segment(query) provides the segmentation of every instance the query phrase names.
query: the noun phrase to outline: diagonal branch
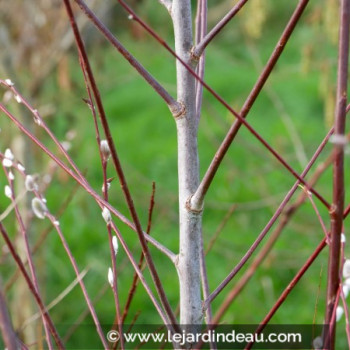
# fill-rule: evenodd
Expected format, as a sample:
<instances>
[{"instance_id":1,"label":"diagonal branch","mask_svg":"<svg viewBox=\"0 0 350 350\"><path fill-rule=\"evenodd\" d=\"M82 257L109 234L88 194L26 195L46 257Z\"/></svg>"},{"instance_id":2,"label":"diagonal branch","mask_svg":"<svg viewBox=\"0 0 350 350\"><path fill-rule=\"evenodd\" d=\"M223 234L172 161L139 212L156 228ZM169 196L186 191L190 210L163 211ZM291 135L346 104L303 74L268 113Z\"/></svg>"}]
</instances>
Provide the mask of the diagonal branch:
<instances>
[{"instance_id":1,"label":"diagonal branch","mask_svg":"<svg viewBox=\"0 0 350 350\"><path fill-rule=\"evenodd\" d=\"M179 57L169 45L150 27L122 0L118 0L123 7L133 18L136 21L149 33L169 52L198 80L209 93L215 97L217 101L225 107L239 122L245 126L248 130L286 169L323 203L328 209L330 205L326 199L320 194L306 183L304 179L298 175L298 174L283 158L277 151L273 149L265 139L237 112L216 92L204 81L196 74L189 64ZM203 198L199 197L196 198L190 197L188 203L189 208L194 211L202 211ZM225 151L221 158L221 161L231 144L230 139L225 139L222 144L222 147ZM298 9L305 7L309 0L300 0ZM281 45L283 46L286 44L282 42ZM258 92L254 99L258 96ZM218 156L217 154L214 159Z\"/></svg>"},{"instance_id":2,"label":"diagonal branch","mask_svg":"<svg viewBox=\"0 0 350 350\"><path fill-rule=\"evenodd\" d=\"M300 0L298 5L282 34L273 51L267 63L257 81L246 100L240 112L241 118L246 118L249 112L265 84L282 53L287 43L307 5L310 0ZM192 204L196 207L201 207L203 204L204 198L221 163L238 132L243 123L242 120L238 119L233 124L223 140L204 176L197 190L192 198Z\"/></svg>"},{"instance_id":3,"label":"diagonal branch","mask_svg":"<svg viewBox=\"0 0 350 350\"><path fill-rule=\"evenodd\" d=\"M235 284L216 313L212 323L214 324L218 324L230 305L246 285L257 269L269 253L282 232L292 217L304 202L305 202L306 196L305 192L301 192L299 196L293 204L285 207L281 219L276 228L271 234L267 242L254 259L249 267ZM310 181L312 185L316 183L319 178L331 164L333 160L332 154L328 158L317 167ZM316 158L314 158L315 162Z\"/></svg>"},{"instance_id":4,"label":"diagonal branch","mask_svg":"<svg viewBox=\"0 0 350 350\"><path fill-rule=\"evenodd\" d=\"M85 178L83 179L74 172L65 164L58 158L45 146L21 123L0 103L0 110L4 112L21 131L26 135L44 152L61 168L85 190L88 194L94 198L97 203L101 204L105 207L109 209L112 214L116 216L119 220L136 232L136 226L131 222L108 202L106 201L93 189L91 187L87 182ZM144 232L143 233L145 239L151 243L155 247L164 254L174 263L176 260L176 255L171 251L156 240L151 236Z\"/></svg>"},{"instance_id":5,"label":"diagonal branch","mask_svg":"<svg viewBox=\"0 0 350 350\"><path fill-rule=\"evenodd\" d=\"M290 190L280 205L277 209L272 217L255 241L245 254L240 261L233 269L229 274L221 283L211 294L208 299L204 301L204 308L211 303L226 286L237 274L249 259L257 248L278 218L298 187L301 182L297 181ZM303 172L302 175L304 178L326 145L329 138L333 133L333 127L328 133L318 148Z\"/></svg>"},{"instance_id":6,"label":"diagonal branch","mask_svg":"<svg viewBox=\"0 0 350 350\"><path fill-rule=\"evenodd\" d=\"M265 327L279 308L283 303L290 293L306 272L312 264L322 251L326 245L326 238L324 238L319 244L315 250L295 276L282 293L274 305L265 317L255 332L255 334L260 334ZM246 350L251 349L254 343L252 342L245 347ZM330 349L325 347L324 349Z\"/></svg>"},{"instance_id":7,"label":"diagonal branch","mask_svg":"<svg viewBox=\"0 0 350 350\"><path fill-rule=\"evenodd\" d=\"M22 102L30 111L33 115L35 121L39 123L52 139L63 154L76 173L72 172L67 166L50 151L38 140L33 135L25 126L21 123L0 103L0 109L16 124L18 128L43 150L52 160L66 172L99 203L103 203L115 216L135 232L136 232L135 225L132 223L109 203L100 196L92 189L83 175L62 145L47 126L36 109L33 108L29 103L18 91L14 86L11 86L11 90L14 94L19 96ZM155 247L162 252L174 263L176 258L175 254L152 237L145 232L143 232L145 239L151 243ZM0 79L0 84L9 87L4 81ZM4 215L2 214L0 218Z\"/></svg>"},{"instance_id":8,"label":"diagonal branch","mask_svg":"<svg viewBox=\"0 0 350 350\"><path fill-rule=\"evenodd\" d=\"M4 344L8 350L14 350L19 349L19 340L17 337L12 325L11 319L7 308L5 297L1 288L0 291L0 332L1 332L4 343ZM2 284L0 280L0 288L1 286L2 288Z\"/></svg>"},{"instance_id":9,"label":"diagonal branch","mask_svg":"<svg viewBox=\"0 0 350 350\"><path fill-rule=\"evenodd\" d=\"M119 41L109 30L97 17L82 0L74 0L85 14L103 35L137 71L158 94L166 103L172 113L175 117L182 113L182 107L164 88L132 55Z\"/></svg>"},{"instance_id":10,"label":"diagonal branch","mask_svg":"<svg viewBox=\"0 0 350 350\"><path fill-rule=\"evenodd\" d=\"M240 0L240 1L236 3L234 7L223 17L207 35L198 43L196 45L192 50L192 56L198 59L203 53L205 49L208 45L220 32L226 25L242 8L248 0Z\"/></svg>"},{"instance_id":11,"label":"diagonal branch","mask_svg":"<svg viewBox=\"0 0 350 350\"><path fill-rule=\"evenodd\" d=\"M28 286L36 301L42 314L46 321L52 335L58 347L58 349L63 350L65 348L59 336L51 318L45 307L40 295L37 291L34 284L31 279L24 265L16 251L3 224L0 221L0 231L9 249L11 254L25 279Z\"/></svg>"}]
</instances>

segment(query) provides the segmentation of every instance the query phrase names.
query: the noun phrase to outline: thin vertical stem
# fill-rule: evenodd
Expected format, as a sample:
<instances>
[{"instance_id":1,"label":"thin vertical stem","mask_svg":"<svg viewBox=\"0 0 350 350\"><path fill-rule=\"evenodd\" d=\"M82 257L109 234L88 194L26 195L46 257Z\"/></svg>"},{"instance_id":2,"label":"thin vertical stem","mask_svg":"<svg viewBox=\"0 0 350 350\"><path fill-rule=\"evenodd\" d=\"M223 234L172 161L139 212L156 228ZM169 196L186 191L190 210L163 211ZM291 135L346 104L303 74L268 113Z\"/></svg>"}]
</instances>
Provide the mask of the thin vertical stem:
<instances>
[{"instance_id":1,"label":"thin vertical stem","mask_svg":"<svg viewBox=\"0 0 350 350\"><path fill-rule=\"evenodd\" d=\"M202 286L203 292L203 299L205 300L209 297L210 293L208 277L207 271L205 254L203 242L203 235L201 235L201 258L200 262ZM207 308L205 311L206 324L210 325L213 323L212 320L213 315L212 314L212 309L211 304L208 304ZM214 340L210 342L210 349L213 350L217 350L217 345L215 341Z\"/></svg>"},{"instance_id":2,"label":"thin vertical stem","mask_svg":"<svg viewBox=\"0 0 350 350\"><path fill-rule=\"evenodd\" d=\"M200 57L208 45L221 31L226 25L242 8L248 0L239 0L234 6L210 31L205 37L203 37L201 41L196 43L196 45L193 49L192 51L194 56L196 57Z\"/></svg>"},{"instance_id":3,"label":"thin vertical stem","mask_svg":"<svg viewBox=\"0 0 350 350\"><path fill-rule=\"evenodd\" d=\"M136 288L139 281L139 278L136 272L134 274L132 283L128 294L128 298L125 304L124 311L122 317L122 323L124 322L128 314L131 303L135 294ZM151 229L152 223L152 218L155 201L154 202L155 192L156 186L154 181L152 184L152 192L149 206L148 217L148 221L146 233L149 234ZM142 268L144 260L144 255L141 253L138 264L139 269L142 270Z\"/></svg>"},{"instance_id":4,"label":"thin vertical stem","mask_svg":"<svg viewBox=\"0 0 350 350\"><path fill-rule=\"evenodd\" d=\"M14 247L5 228L0 221L0 231L8 247L10 252L22 274L25 279L28 286L35 299L44 318L45 318L51 333L57 345L59 350L64 350L65 348L50 317L42 300L27 272L25 266L16 252Z\"/></svg>"},{"instance_id":5,"label":"thin vertical stem","mask_svg":"<svg viewBox=\"0 0 350 350\"><path fill-rule=\"evenodd\" d=\"M330 246L328 270L327 303L326 310L325 323L331 325L330 336L326 345L331 350L333 350L335 345L335 323L329 324L336 305L335 303L340 281L339 276L341 244L341 235L343 224L344 198L344 146L335 144L333 152L334 154L333 179L333 203L330 211L331 221ZM338 66L337 103L335 113L335 135L344 137L345 127L347 96L348 65L349 53L349 33L350 11L350 0L341 0L340 17L339 51Z\"/></svg>"},{"instance_id":6,"label":"thin vertical stem","mask_svg":"<svg viewBox=\"0 0 350 350\"><path fill-rule=\"evenodd\" d=\"M202 38L206 35L207 29L207 0L198 0L197 8L196 23L196 46ZM202 101L203 95L203 87L197 79L196 82L196 115L197 123L199 123L201 112ZM205 51L199 58L198 66L196 68L196 73L203 81L205 69Z\"/></svg>"},{"instance_id":7,"label":"thin vertical stem","mask_svg":"<svg viewBox=\"0 0 350 350\"><path fill-rule=\"evenodd\" d=\"M13 203L15 211L15 214L23 240L25 252L29 268L32 278L33 284L37 293L41 295L39 287L38 281L30 247L26 228L23 221L20 211L16 202L16 197L14 193L14 189L12 180L10 180L7 172L5 169L5 173L8 179L12 192L11 199ZM47 344L49 349L53 349L52 338L51 340L49 328L45 318L43 314L41 314L42 319L46 337Z\"/></svg>"},{"instance_id":8,"label":"thin vertical stem","mask_svg":"<svg viewBox=\"0 0 350 350\"><path fill-rule=\"evenodd\" d=\"M255 332L256 334L260 334L265 327L279 308L283 303L290 293L306 272L318 256L322 251L326 245L326 238L324 238L319 244L315 250L295 276L282 293L274 305L265 317L261 322L259 326ZM251 349L254 343L252 342L245 347L246 350Z\"/></svg>"},{"instance_id":9,"label":"thin vertical stem","mask_svg":"<svg viewBox=\"0 0 350 350\"><path fill-rule=\"evenodd\" d=\"M17 350L19 347L19 341L13 328L10 316L7 307L5 297L3 293L2 286L2 282L0 279L0 332L1 332L4 343L4 344L8 350Z\"/></svg>"},{"instance_id":10,"label":"thin vertical stem","mask_svg":"<svg viewBox=\"0 0 350 350\"><path fill-rule=\"evenodd\" d=\"M60 227L56 222L56 218L52 214L48 213L46 215L52 224L55 228L58 235L66 252L76 275L86 302L90 311L90 313L96 327L97 332L103 345L105 349L109 348L95 309L88 294L85 284L82 278L80 278L80 272L78 266L74 257L64 236Z\"/></svg>"}]
</instances>

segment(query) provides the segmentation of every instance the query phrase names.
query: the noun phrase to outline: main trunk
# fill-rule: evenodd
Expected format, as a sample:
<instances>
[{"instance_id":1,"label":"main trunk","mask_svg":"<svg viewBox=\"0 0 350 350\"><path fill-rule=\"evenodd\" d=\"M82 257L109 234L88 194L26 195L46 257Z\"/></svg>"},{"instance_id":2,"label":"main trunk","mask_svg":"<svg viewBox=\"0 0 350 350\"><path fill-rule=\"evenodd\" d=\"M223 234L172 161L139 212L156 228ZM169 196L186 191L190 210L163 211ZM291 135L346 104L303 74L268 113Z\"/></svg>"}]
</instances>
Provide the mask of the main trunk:
<instances>
[{"instance_id":1,"label":"main trunk","mask_svg":"<svg viewBox=\"0 0 350 350\"><path fill-rule=\"evenodd\" d=\"M199 168L197 138L195 79L179 61L177 61L177 93L178 101L184 105L184 113L176 119L178 139L178 162L179 196L180 236L180 248L178 262L178 270L180 285L180 320L181 324L191 325L200 324L202 320L200 269L200 248L201 220L202 216L200 211L191 210L189 203L190 198L197 188L199 183ZM175 37L175 47L177 55L188 64L192 66L190 52L193 44L192 31L191 4L190 0L173 0L172 9ZM190 326L189 331L195 329Z\"/></svg>"}]
</instances>

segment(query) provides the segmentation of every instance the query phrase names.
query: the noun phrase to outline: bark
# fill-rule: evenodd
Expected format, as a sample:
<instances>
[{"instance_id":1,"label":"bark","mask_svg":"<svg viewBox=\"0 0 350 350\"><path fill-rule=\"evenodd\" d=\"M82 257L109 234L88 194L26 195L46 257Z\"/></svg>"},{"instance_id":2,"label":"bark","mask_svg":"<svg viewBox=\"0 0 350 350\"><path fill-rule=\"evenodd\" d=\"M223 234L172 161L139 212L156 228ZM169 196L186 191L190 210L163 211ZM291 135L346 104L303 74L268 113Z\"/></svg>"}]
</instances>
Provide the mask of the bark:
<instances>
[{"instance_id":1,"label":"bark","mask_svg":"<svg viewBox=\"0 0 350 350\"><path fill-rule=\"evenodd\" d=\"M199 166L197 140L195 77L183 66L181 62L177 61L177 97L179 102L183 104L184 113L176 118L178 142L178 163L179 197L180 241L180 248L177 265L180 285L180 323L188 325L187 331L195 330L190 325L200 324L202 320L201 288L200 279L200 243L202 210L193 210L190 206L190 198L199 185ZM176 54L186 63L194 68L195 63L191 61L191 49L193 45L191 10L191 0L174 0L172 6L172 13L174 28Z\"/></svg>"},{"instance_id":2,"label":"bark","mask_svg":"<svg viewBox=\"0 0 350 350\"><path fill-rule=\"evenodd\" d=\"M327 301L325 323L331 326L329 335L325 340L325 346L331 350L335 349L335 336L336 328L333 316L335 308L337 307L337 296L340 283L340 276L341 236L343 225L344 197L345 193L344 180L344 150L343 145L335 144L333 153L334 157L333 174L333 204L330 211L331 223L330 244L328 270ZM344 137L345 131L346 110L347 102L347 87L348 71L349 49L349 33L350 11L350 0L341 0L340 17L339 52L338 64L337 103L335 113L334 134L338 137Z\"/></svg>"}]
</instances>

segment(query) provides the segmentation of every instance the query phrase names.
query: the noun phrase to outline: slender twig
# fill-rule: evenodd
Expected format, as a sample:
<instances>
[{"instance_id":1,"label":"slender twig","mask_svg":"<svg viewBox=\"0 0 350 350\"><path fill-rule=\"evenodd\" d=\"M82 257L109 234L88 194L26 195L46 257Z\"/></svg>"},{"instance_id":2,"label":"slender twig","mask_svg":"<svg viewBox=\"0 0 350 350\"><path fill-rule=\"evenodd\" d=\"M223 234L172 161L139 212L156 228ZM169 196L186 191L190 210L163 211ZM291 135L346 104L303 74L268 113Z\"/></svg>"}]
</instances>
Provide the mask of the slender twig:
<instances>
[{"instance_id":1,"label":"slender twig","mask_svg":"<svg viewBox=\"0 0 350 350\"><path fill-rule=\"evenodd\" d=\"M119 2L124 8L133 18L136 21L160 43L169 52L200 82L206 90L212 94L237 120L239 122L246 127L251 134L286 168L291 174L303 184L329 209L330 205L326 199L314 189L307 184L304 179L300 177L297 173L282 157L278 152L274 150L264 138L237 112L216 92L196 74L189 64L179 57L169 45L152 29L139 17L136 14L123 0L118 0ZM192 210L202 210L202 202L204 198L200 194L197 199L192 196L188 204ZM225 152L215 155L214 160L218 157L222 159L226 153L231 144L230 140L225 138L219 150L221 149ZM309 0L300 0L300 3L297 9L304 8ZM279 44L282 48L285 46L285 42L280 42ZM253 91L251 94L255 94ZM254 99L257 97L258 93ZM270 67L271 71L272 67ZM198 195L198 188L197 193Z\"/></svg>"},{"instance_id":2,"label":"slender twig","mask_svg":"<svg viewBox=\"0 0 350 350\"><path fill-rule=\"evenodd\" d=\"M145 239L139 218L135 208L131 194L120 162L109 126L100 95L89 61L84 44L80 35L69 0L63 0L64 2L68 17L76 40L76 44L85 68L93 94L95 99L101 122L111 153L111 157L120 182L127 205L135 226L144 255L154 283L162 304L172 324L176 325L177 322L165 293L163 286L160 280Z\"/></svg>"},{"instance_id":3,"label":"slender twig","mask_svg":"<svg viewBox=\"0 0 350 350\"><path fill-rule=\"evenodd\" d=\"M9 112L5 106L0 103L0 111L1 109L25 135L26 135L45 153L61 168L83 188L90 195L99 203L108 208L118 219L129 227L136 232L136 226L132 223L109 203L104 200L96 191L92 189L85 178L83 180L45 146L13 115ZM151 243L155 247L168 257L172 262L176 262L176 255L167 248L165 247L152 237L143 232L145 239Z\"/></svg>"},{"instance_id":4,"label":"slender twig","mask_svg":"<svg viewBox=\"0 0 350 350\"><path fill-rule=\"evenodd\" d=\"M331 217L330 249L329 253L328 276L325 323L330 324L331 317L336 307L335 301L339 285L339 271L341 244L341 236L343 224L344 198L345 187L344 184L344 150L343 145L334 144L333 190L333 202L330 213ZM335 135L344 136L346 115L347 97L348 66L349 54L349 34L350 12L350 0L341 0L340 17L339 51L338 70L337 95L337 102L335 114ZM331 326L330 333L329 342L325 344L330 350L333 350L335 345L335 321Z\"/></svg>"},{"instance_id":5,"label":"slender twig","mask_svg":"<svg viewBox=\"0 0 350 350\"><path fill-rule=\"evenodd\" d=\"M347 336L348 346L350 346L350 333L349 314L349 309L346 301L346 297L344 293L343 285L341 282L340 287L340 297L342 300L343 307L345 315L346 327L346 332ZM340 278L341 280L341 272L343 269L345 260L344 257L345 245L345 241L342 241L341 244L341 268L339 272Z\"/></svg>"},{"instance_id":6,"label":"slender twig","mask_svg":"<svg viewBox=\"0 0 350 350\"><path fill-rule=\"evenodd\" d=\"M5 347L9 350L17 350L19 347L19 341L13 328L10 316L8 310L6 302L5 297L2 290L2 284L0 280L0 329Z\"/></svg>"},{"instance_id":7,"label":"slender twig","mask_svg":"<svg viewBox=\"0 0 350 350\"><path fill-rule=\"evenodd\" d=\"M344 219L349 215L350 211L350 204L349 204L344 211L343 216Z\"/></svg>"},{"instance_id":8,"label":"slender twig","mask_svg":"<svg viewBox=\"0 0 350 350\"><path fill-rule=\"evenodd\" d=\"M42 301L41 296L37 293L36 289L27 272L23 263L20 258L16 252L14 247L5 228L0 221L0 230L3 237L16 263L27 283L29 288L35 299L42 313L45 318L51 333L52 334L58 348L64 350L64 346L51 319Z\"/></svg>"},{"instance_id":9,"label":"slender twig","mask_svg":"<svg viewBox=\"0 0 350 350\"><path fill-rule=\"evenodd\" d=\"M210 293L209 283L208 278L206 263L204 248L203 241L203 235L201 235L201 258L200 260L201 276L203 295L204 300L205 300L209 297ZM206 324L210 325L213 323L212 318L213 317L211 304L210 306L210 303L205 311L205 318ZM217 350L217 345L216 343L213 339L210 343L210 349L213 350Z\"/></svg>"},{"instance_id":10,"label":"slender twig","mask_svg":"<svg viewBox=\"0 0 350 350\"><path fill-rule=\"evenodd\" d=\"M298 208L305 202L306 198L305 192L301 192L299 196L293 204L285 207L282 217L278 225L269 237L269 238L252 262L241 278L237 281L217 311L213 319L213 324L218 324L230 305L240 293L249 281L257 269L261 264L271 250L274 244ZM319 165L310 180L310 184L314 185L333 160L332 154L324 162Z\"/></svg>"},{"instance_id":11,"label":"slender twig","mask_svg":"<svg viewBox=\"0 0 350 350\"><path fill-rule=\"evenodd\" d=\"M107 175L107 164L109 156L109 152L107 149L102 150L102 146L101 139L96 112L93 102L93 98L91 92L89 84L88 73L85 68L84 61L82 57L80 57L80 65L82 70L87 91L89 97L89 101L88 101L93 117L95 132L96 139L99 150L103 176L103 184L102 188L103 196L106 202L109 202L109 198L108 193L109 189ZM120 300L118 290L117 268L116 265L116 256L117 252L113 244L112 231L111 226L107 222L107 231L111 257L113 276L114 276L113 280L112 287L115 303L116 313L115 322L118 328L119 334L122 334L122 325L120 311ZM121 349L124 350L124 337L120 337L120 341Z\"/></svg>"},{"instance_id":12,"label":"slender twig","mask_svg":"<svg viewBox=\"0 0 350 350\"><path fill-rule=\"evenodd\" d=\"M28 191L24 190L22 192L15 196L17 197L12 201L11 202L7 208L0 214L0 221L3 221L11 212L20 201L24 199Z\"/></svg>"},{"instance_id":13,"label":"slender twig","mask_svg":"<svg viewBox=\"0 0 350 350\"><path fill-rule=\"evenodd\" d=\"M269 231L275 222L278 218L298 187L301 182L297 181L290 190L265 227L240 261L229 274L214 291L213 291L208 299L204 301L204 307L215 299L216 297L226 286L234 277L238 273L254 252L260 243ZM328 133L318 148L305 169L302 174L304 178L308 172L315 161L326 145L329 138L334 132L333 127Z\"/></svg>"},{"instance_id":14,"label":"slender twig","mask_svg":"<svg viewBox=\"0 0 350 350\"><path fill-rule=\"evenodd\" d=\"M94 307L89 296L83 280L80 276L81 274L79 270L78 266L73 255L65 238L58 222L56 218L52 214L48 213L46 215L52 224L55 228L58 235L67 254L75 273L87 304L91 315L97 330L97 332L103 345L105 349L109 349L108 344L106 341L105 335L103 331L99 321Z\"/></svg>"},{"instance_id":15,"label":"slender twig","mask_svg":"<svg viewBox=\"0 0 350 350\"><path fill-rule=\"evenodd\" d=\"M124 47L119 41L109 30L97 17L89 8L83 1L78 0L74 0L82 10L85 14L104 36L137 71L148 83L158 94L161 98L165 101L173 115L176 116L182 113L182 107L159 83L131 54Z\"/></svg>"},{"instance_id":16,"label":"slender twig","mask_svg":"<svg viewBox=\"0 0 350 350\"><path fill-rule=\"evenodd\" d=\"M293 289L303 276L304 274L309 268L318 256L322 251L326 245L326 237L320 243L312 254L298 272L282 293L271 309L262 321L261 321L259 326L254 333L259 335L285 300ZM255 344L252 342L245 347L246 350L250 349Z\"/></svg>"},{"instance_id":17,"label":"slender twig","mask_svg":"<svg viewBox=\"0 0 350 350\"><path fill-rule=\"evenodd\" d=\"M13 180L10 179L7 171L4 167L4 171L10 185L11 191L11 199L14 205L14 209L16 218L23 241L26 257L34 286L38 294L41 295L38 281L30 247L26 228L16 200L16 196L14 191ZM43 322L47 344L49 349L53 349L52 340L50 336L50 331L46 320L43 314L41 315Z\"/></svg>"},{"instance_id":18,"label":"slender twig","mask_svg":"<svg viewBox=\"0 0 350 350\"><path fill-rule=\"evenodd\" d=\"M38 250L42 245L50 232L51 232L53 228L51 224L50 224L41 234L39 238L32 248L32 255L35 255ZM69 193L68 197L66 199L59 209L56 215L55 216L59 219L60 217L66 209L69 203L71 202L75 195L77 190L78 186L76 183L74 187L72 190L68 191ZM4 288L5 292L9 291L9 289L13 286L17 279L20 275L20 271L17 269L13 274L8 280ZM26 265L29 261L25 261L24 264ZM19 196L16 196L16 201L18 197Z\"/></svg>"},{"instance_id":19,"label":"slender twig","mask_svg":"<svg viewBox=\"0 0 350 350\"><path fill-rule=\"evenodd\" d=\"M341 285L339 284L336 295L335 302L335 306L332 313L329 324L325 324L325 328L323 334L323 343L324 349L330 349L327 344L329 344L332 338L335 338L335 332L336 314L336 310L339 303L341 287Z\"/></svg>"},{"instance_id":20,"label":"slender twig","mask_svg":"<svg viewBox=\"0 0 350 350\"><path fill-rule=\"evenodd\" d=\"M128 294L128 298L125 304L124 311L122 317L123 324L128 314L129 309L134 296L139 279L137 273L135 272L134 274L132 283ZM148 216L147 231L146 229L147 234L150 234L152 223L152 219L154 206L155 202L154 197L155 199L155 182L153 182L152 185L152 192L149 205ZM141 255L139 259L138 266L141 270L142 269L144 258L144 256L141 252Z\"/></svg>"},{"instance_id":21,"label":"slender twig","mask_svg":"<svg viewBox=\"0 0 350 350\"><path fill-rule=\"evenodd\" d=\"M80 273L79 277L75 278L57 297L48 304L46 306L46 310L49 311L60 303L76 286L79 282L79 280L84 278L88 272L89 268L87 267ZM41 313L36 313L29 318L30 319L25 320L21 326L22 331L29 324L41 317Z\"/></svg>"},{"instance_id":22,"label":"slender twig","mask_svg":"<svg viewBox=\"0 0 350 350\"><path fill-rule=\"evenodd\" d=\"M114 276L113 281L112 288L115 301L116 313L114 324L117 324L119 334L123 334L122 332L123 326L122 322L120 306L120 301L118 289L117 270L116 261L116 257L117 251L116 253L115 248L113 244L112 236L113 238L111 226L107 223L107 230L111 256L113 276ZM109 196L106 195L108 190L107 183L106 173L104 170L104 183L105 195L107 201ZM122 350L124 350L124 338L122 335L120 338L120 345Z\"/></svg>"},{"instance_id":23,"label":"slender twig","mask_svg":"<svg viewBox=\"0 0 350 350\"><path fill-rule=\"evenodd\" d=\"M111 221L111 226L123 248L131 263L140 280L143 285L145 290L149 296L155 307L164 324L166 324L168 328L172 331L174 330L173 327L177 330L179 330L178 326L176 325L169 324L167 315L163 310L159 304L147 282L133 256L130 250L126 244L116 225L112 222Z\"/></svg>"},{"instance_id":24,"label":"slender twig","mask_svg":"<svg viewBox=\"0 0 350 350\"><path fill-rule=\"evenodd\" d=\"M216 153L203 178L196 192L192 197L192 201L195 206L201 206L205 196L220 165L229 148L243 123L243 119L246 118L266 82L282 53L288 41L303 13L309 1L310 0L300 0L293 14L285 28L272 53L268 61L258 79L246 100L239 114L241 118L236 120L232 125Z\"/></svg>"},{"instance_id":25,"label":"slender twig","mask_svg":"<svg viewBox=\"0 0 350 350\"><path fill-rule=\"evenodd\" d=\"M350 318L348 306L346 301L346 297L345 296L342 287L341 290L341 297L344 310L346 322L346 330L348 345L350 348L350 324L349 322Z\"/></svg>"},{"instance_id":26,"label":"slender twig","mask_svg":"<svg viewBox=\"0 0 350 350\"><path fill-rule=\"evenodd\" d=\"M326 240L328 245L329 243L328 231L324 222L318 209L316 204L313 199L311 193L303 188L309 199L314 210L319 221L323 231L325 235ZM333 158L333 155L331 155L331 158Z\"/></svg>"},{"instance_id":27,"label":"slender twig","mask_svg":"<svg viewBox=\"0 0 350 350\"><path fill-rule=\"evenodd\" d=\"M75 163L69 155L67 151L62 144L46 124L37 109L34 109L32 105L28 101L18 90L14 85L8 87L14 94L14 95L18 97L23 105L30 111L33 116L35 123L42 127L47 134L52 139L59 150L67 160L76 173L80 178L81 180L86 182L84 176ZM0 80L0 83L5 83Z\"/></svg>"},{"instance_id":28,"label":"slender twig","mask_svg":"<svg viewBox=\"0 0 350 350\"><path fill-rule=\"evenodd\" d=\"M0 108L14 123L22 132L26 135L52 159L59 166L83 188L90 195L94 198L101 208L106 207L123 222L128 225L131 229L135 230L135 227L111 205L98 195L88 184L84 182L69 168L46 147L30 132L0 103ZM163 320L165 320L163 312L146 281L141 272L138 268L136 263L118 230L114 223L112 223L113 232L118 232L117 236L128 256L141 281L144 286L146 291L150 296L151 301L153 302L157 310L160 314ZM145 233L144 234L147 240L151 242L168 256L171 261L175 262L176 258L175 254L170 251L166 248L159 244L150 236Z\"/></svg>"},{"instance_id":29,"label":"slender twig","mask_svg":"<svg viewBox=\"0 0 350 350\"><path fill-rule=\"evenodd\" d=\"M207 18L208 8L207 0L198 0L196 19L196 45L203 39L207 32ZM201 112L203 93L203 87L197 79L196 81L196 115L197 123L199 123ZM201 79L204 80L205 64L205 53L204 51L199 60L198 64L196 68L196 72Z\"/></svg>"},{"instance_id":30,"label":"slender twig","mask_svg":"<svg viewBox=\"0 0 350 350\"><path fill-rule=\"evenodd\" d=\"M209 32L201 41L197 43L195 47L193 48L192 53L195 57L199 58L203 53L205 49L208 45L220 32L226 25L242 8L248 0L239 0L234 6Z\"/></svg>"}]
</instances>

